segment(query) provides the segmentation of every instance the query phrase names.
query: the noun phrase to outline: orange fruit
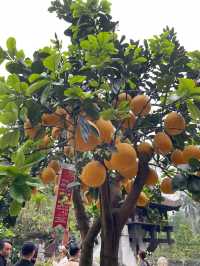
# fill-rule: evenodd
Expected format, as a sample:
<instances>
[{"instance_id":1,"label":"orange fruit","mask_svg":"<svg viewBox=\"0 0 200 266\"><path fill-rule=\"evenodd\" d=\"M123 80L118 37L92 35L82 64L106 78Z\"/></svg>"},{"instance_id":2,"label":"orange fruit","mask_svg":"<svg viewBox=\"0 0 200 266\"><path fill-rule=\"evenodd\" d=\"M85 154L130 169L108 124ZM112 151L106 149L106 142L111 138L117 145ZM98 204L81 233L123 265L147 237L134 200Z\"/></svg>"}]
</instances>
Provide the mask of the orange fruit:
<instances>
[{"instance_id":1,"label":"orange fruit","mask_svg":"<svg viewBox=\"0 0 200 266\"><path fill-rule=\"evenodd\" d=\"M44 113L42 116L42 125L45 126L63 127L64 125L64 124L61 118L58 114L53 113L49 114L50 113Z\"/></svg>"},{"instance_id":2,"label":"orange fruit","mask_svg":"<svg viewBox=\"0 0 200 266\"><path fill-rule=\"evenodd\" d=\"M145 185L151 186L155 186L158 182L158 177L157 173L154 169L150 168L149 169L149 173L148 171L147 179L145 181Z\"/></svg>"},{"instance_id":3,"label":"orange fruit","mask_svg":"<svg viewBox=\"0 0 200 266\"><path fill-rule=\"evenodd\" d=\"M175 165L185 164L186 162L183 157L183 152L181 150L177 149L173 151L170 158L172 163Z\"/></svg>"},{"instance_id":4,"label":"orange fruit","mask_svg":"<svg viewBox=\"0 0 200 266\"><path fill-rule=\"evenodd\" d=\"M59 138L61 135L61 129L57 127L53 127L51 133L52 138L55 139L59 139Z\"/></svg>"},{"instance_id":5,"label":"orange fruit","mask_svg":"<svg viewBox=\"0 0 200 266\"><path fill-rule=\"evenodd\" d=\"M186 125L185 120L182 115L176 112L170 112L166 117L164 121L164 126L165 130L168 134L172 136L175 135L181 134L185 129Z\"/></svg>"},{"instance_id":6,"label":"orange fruit","mask_svg":"<svg viewBox=\"0 0 200 266\"><path fill-rule=\"evenodd\" d=\"M44 168L41 174L41 179L45 185L46 184L47 184L55 180L56 174L56 172L52 168L48 166L49 167Z\"/></svg>"},{"instance_id":7,"label":"orange fruit","mask_svg":"<svg viewBox=\"0 0 200 266\"><path fill-rule=\"evenodd\" d=\"M131 97L131 96L126 93L122 93L118 95L117 101L117 105L118 105L122 102L124 101L128 101L130 103L132 98Z\"/></svg>"},{"instance_id":8,"label":"orange fruit","mask_svg":"<svg viewBox=\"0 0 200 266\"><path fill-rule=\"evenodd\" d=\"M46 148L49 144L51 141L49 136L47 135L45 135L42 140L42 142L39 147L42 148Z\"/></svg>"},{"instance_id":9,"label":"orange fruit","mask_svg":"<svg viewBox=\"0 0 200 266\"><path fill-rule=\"evenodd\" d=\"M139 155L143 155L141 154L152 156L153 154L153 148L151 144L147 142L144 142L140 143L137 147L137 151Z\"/></svg>"},{"instance_id":10,"label":"orange fruit","mask_svg":"<svg viewBox=\"0 0 200 266\"><path fill-rule=\"evenodd\" d=\"M87 142L85 142L82 136L81 131L79 125L76 130L75 138L76 148L77 151L84 152L93 150L97 147L96 146L100 144L100 138L91 130L90 130ZM91 125L92 126L96 129L100 136L100 133L96 125L93 123L89 121L88 121Z\"/></svg>"},{"instance_id":11,"label":"orange fruit","mask_svg":"<svg viewBox=\"0 0 200 266\"><path fill-rule=\"evenodd\" d=\"M90 187L98 187L102 186L105 181L106 177L106 170L104 166L98 161L93 160L87 164L83 169L80 177L81 181L86 185Z\"/></svg>"},{"instance_id":12,"label":"orange fruit","mask_svg":"<svg viewBox=\"0 0 200 266\"><path fill-rule=\"evenodd\" d=\"M186 163L190 161L189 160L193 158L198 159L200 159L200 148L194 145L189 145L185 147L183 151L183 158Z\"/></svg>"},{"instance_id":13,"label":"orange fruit","mask_svg":"<svg viewBox=\"0 0 200 266\"><path fill-rule=\"evenodd\" d=\"M122 127L125 128L133 128L135 126L136 120L136 116L132 113L134 112L130 112L129 117L124 119L123 124L122 122Z\"/></svg>"},{"instance_id":14,"label":"orange fruit","mask_svg":"<svg viewBox=\"0 0 200 266\"><path fill-rule=\"evenodd\" d=\"M25 136L31 138L29 139L33 139L37 136L39 128L37 127L32 127L32 125L29 119L28 119L24 122L24 126Z\"/></svg>"},{"instance_id":15,"label":"orange fruit","mask_svg":"<svg viewBox=\"0 0 200 266\"><path fill-rule=\"evenodd\" d=\"M171 194L175 193L173 191L172 185L172 181L171 178L167 177L163 179L160 185L160 188L161 192L162 192L166 194Z\"/></svg>"},{"instance_id":16,"label":"orange fruit","mask_svg":"<svg viewBox=\"0 0 200 266\"><path fill-rule=\"evenodd\" d=\"M59 161L55 160L51 160L48 165L48 167L51 167L57 174L59 172L61 167L60 168L60 164Z\"/></svg>"},{"instance_id":17,"label":"orange fruit","mask_svg":"<svg viewBox=\"0 0 200 266\"><path fill-rule=\"evenodd\" d=\"M154 148L157 153L164 155L168 154L170 151L171 153L171 151L173 147L172 142L168 135L163 132L159 132L155 135L154 140Z\"/></svg>"},{"instance_id":18,"label":"orange fruit","mask_svg":"<svg viewBox=\"0 0 200 266\"><path fill-rule=\"evenodd\" d=\"M112 153L111 160L111 164L113 169L116 170L124 170L128 168L130 168L131 165L135 165L136 163L136 158L137 158L135 150L130 144L126 143L120 143L116 145L116 147L117 151L115 151Z\"/></svg>"},{"instance_id":19,"label":"orange fruit","mask_svg":"<svg viewBox=\"0 0 200 266\"><path fill-rule=\"evenodd\" d=\"M144 207L148 205L150 201L147 195L143 192L141 192L138 198L137 202L137 206L142 207Z\"/></svg>"},{"instance_id":20,"label":"orange fruit","mask_svg":"<svg viewBox=\"0 0 200 266\"><path fill-rule=\"evenodd\" d=\"M135 115L145 116L148 115L151 109L151 107L150 98L146 95L138 95L134 97L133 97L131 101L131 106L130 104L131 109Z\"/></svg>"},{"instance_id":21,"label":"orange fruit","mask_svg":"<svg viewBox=\"0 0 200 266\"><path fill-rule=\"evenodd\" d=\"M115 129L111 122L112 121L103 120L105 119L101 118L97 120L96 123L95 123L100 133L100 138L103 143L110 143L112 139L113 135L115 131Z\"/></svg>"},{"instance_id":22,"label":"orange fruit","mask_svg":"<svg viewBox=\"0 0 200 266\"><path fill-rule=\"evenodd\" d=\"M136 176L138 171L138 163L139 162L135 161L135 165L134 163L130 168L124 169L119 170L120 175L126 178L129 178L130 179Z\"/></svg>"}]
</instances>

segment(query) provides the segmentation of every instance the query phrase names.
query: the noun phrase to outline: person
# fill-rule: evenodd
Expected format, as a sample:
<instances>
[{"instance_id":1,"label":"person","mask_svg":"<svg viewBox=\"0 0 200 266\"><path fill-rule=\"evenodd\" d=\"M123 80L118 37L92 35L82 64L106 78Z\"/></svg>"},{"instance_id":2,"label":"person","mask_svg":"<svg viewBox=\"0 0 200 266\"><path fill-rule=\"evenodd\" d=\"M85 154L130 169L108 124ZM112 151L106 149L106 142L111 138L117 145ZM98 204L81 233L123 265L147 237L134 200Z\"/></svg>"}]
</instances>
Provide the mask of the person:
<instances>
[{"instance_id":1,"label":"person","mask_svg":"<svg viewBox=\"0 0 200 266\"><path fill-rule=\"evenodd\" d=\"M30 242L25 242L27 243L24 243L22 247L21 254L22 257L20 261L15 264L15 266L32 266L34 265L33 262L31 262L35 254L36 250L36 245L35 247L34 243Z\"/></svg>"},{"instance_id":2,"label":"person","mask_svg":"<svg viewBox=\"0 0 200 266\"><path fill-rule=\"evenodd\" d=\"M7 264L7 259L10 255L12 251L12 243L8 240L0 240L0 266L6 266Z\"/></svg>"},{"instance_id":3,"label":"person","mask_svg":"<svg viewBox=\"0 0 200 266\"><path fill-rule=\"evenodd\" d=\"M159 259L158 257L157 265L160 266L168 266L168 260L164 257L160 257Z\"/></svg>"},{"instance_id":4,"label":"person","mask_svg":"<svg viewBox=\"0 0 200 266\"><path fill-rule=\"evenodd\" d=\"M65 266L67 264L68 260L68 252L66 247L64 246L60 246L59 249L60 254L61 252L60 256L61 254L59 262L53 262L53 265L56 266Z\"/></svg>"},{"instance_id":5,"label":"person","mask_svg":"<svg viewBox=\"0 0 200 266\"><path fill-rule=\"evenodd\" d=\"M71 243L69 247L69 253L70 257L68 261L65 265L66 266L77 266L79 265L80 249L77 244L73 243Z\"/></svg>"},{"instance_id":6,"label":"person","mask_svg":"<svg viewBox=\"0 0 200 266\"><path fill-rule=\"evenodd\" d=\"M149 262L146 260L146 253L144 251L140 251L139 253L139 257L140 261L139 266L150 266Z\"/></svg>"}]
</instances>

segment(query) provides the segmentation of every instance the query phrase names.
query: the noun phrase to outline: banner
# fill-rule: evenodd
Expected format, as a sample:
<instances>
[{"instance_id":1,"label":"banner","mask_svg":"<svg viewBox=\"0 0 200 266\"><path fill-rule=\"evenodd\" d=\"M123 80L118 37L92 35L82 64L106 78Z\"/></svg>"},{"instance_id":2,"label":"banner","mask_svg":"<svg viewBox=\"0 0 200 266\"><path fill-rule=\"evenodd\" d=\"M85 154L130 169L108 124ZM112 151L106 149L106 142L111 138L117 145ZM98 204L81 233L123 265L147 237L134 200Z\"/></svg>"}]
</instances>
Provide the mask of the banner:
<instances>
[{"instance_id":1,"label":"banner","mask_svg":"<svg viewBox=\"0 0 200 266\"><path fill-rule=\"evenodd\" d=\"M61 171L58 189L56 201L53 223L53 227L59 226L60 224L65 230L67 226L69 210L71 205L72 190L73 189L67 186L71 183L74 182L74 170L72 166L68 165L69 166L64 166Z\"/></svg>"}]
</instances>

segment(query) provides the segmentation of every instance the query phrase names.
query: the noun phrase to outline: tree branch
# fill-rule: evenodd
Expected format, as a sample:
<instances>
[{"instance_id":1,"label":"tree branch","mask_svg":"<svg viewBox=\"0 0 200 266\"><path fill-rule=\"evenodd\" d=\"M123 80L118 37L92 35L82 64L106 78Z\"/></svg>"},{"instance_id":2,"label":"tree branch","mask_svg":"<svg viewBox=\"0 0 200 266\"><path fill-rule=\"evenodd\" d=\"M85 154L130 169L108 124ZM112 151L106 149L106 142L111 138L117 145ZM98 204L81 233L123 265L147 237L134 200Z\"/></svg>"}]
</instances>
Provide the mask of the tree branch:
<instances>
[{"instance_id":1,"label":"tree branch","mask_svg":"<svg viewBox=\"0 0 200 266\"><path fill-rule=\"evenodd\" d=\"M94 242L97 236L98 235L101 228L101 220L99 216L93 223L88 232L85 238L82 243L81 257L80 258L79 266L84 266L88 265L88 266L92 265L93 259L93 252Z\"/></svg>"},{"instance_id":2,"label":"tree branch","mask_svg":"<svg viewBox=\"0 0 200 266\"><path fill-rule=\"evenodd\" d=\"M86 214L82 199L80 193L80 188L76 187L75 189L74 187L73 198L74 208L76 219L78 225L78 229L80 230L81 237L83 241L85 238L89 229L89 219Z\"/></svg>"},{"instance_id":3,"label":"tree branch","mask_svg":"<svg viewBox=\"0 0 200 266\"><path fill-rule=\"evenodd\" d=\"M104 233L107 234L108 234L111 228L112 228L113 222L112 212L111 205L110 188L109 184L109 180L108 177L100 189L100 194L101 212L101 220L102 228L104 229Z\"/></svg>"},{"instance_id":4,"label":"tree branch","mask_svg":"<svg viewBox=\"0 0 200 266\"><path fill-rule=\"evenodd\" d=\"M149 160L148 156L144 156L144 155L139 158L139 168L137 176L133 185L130 192L127 197L123 204L119 210L119 216L120 230L122 230L122 229L130 215L134 210L136 206L137 200L141 192L148 174L149 169L148 164Z\"/></svg>"}]
</instances>

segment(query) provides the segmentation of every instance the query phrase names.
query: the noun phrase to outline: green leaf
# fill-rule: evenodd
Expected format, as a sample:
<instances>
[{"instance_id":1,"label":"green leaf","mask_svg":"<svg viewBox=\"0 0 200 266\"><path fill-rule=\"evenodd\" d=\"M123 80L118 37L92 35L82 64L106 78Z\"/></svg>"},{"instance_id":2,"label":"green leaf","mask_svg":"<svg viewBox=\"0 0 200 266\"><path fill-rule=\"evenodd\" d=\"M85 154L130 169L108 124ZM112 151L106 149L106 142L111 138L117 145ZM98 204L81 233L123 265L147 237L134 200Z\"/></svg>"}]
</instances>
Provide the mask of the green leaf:
<instances>
[{"instance_id":1,"label":"green leaf","mask_svg":"<svg viewBox=\"0 0 200 266\"><path fill-rule=\"evenodd\" d=\"M21 60L25 58L25 55L23 50L20 50L16 52L16 58L19 60Z\"/></svg>"},{"instance_id":2,"label":"green leaf","mask_svg":"<svg viewBox=\"0 0 200 266\"><path fill-rule=\"evenodd\" d=\"M17 92L20 92L21 88L20 90L20 81L19 77L15 74L12 74L8 76L7 81L7 85L9 86Z\"/></svg>"},{"instance_id":3,"label":"green leaf","mask_svg":"<svg viewBox=\"0 0 200 266\"><path fill-rule=\"evenodd\" d=\"M24 202L24 198L22 193L22 189L24 188L19 188L21 187L16 185L14 184L13 184L10 189L10 192L9 192L12 199L21 204Z\"/></svg>"},{"instance_id":4,"label":"green leaf","mask_svg":"<svg viewBox=\"0 0 200 266\"><path fill-rule=\"evenodd\" d=\"M109 14L111 10L111 3L107 0L101 0L101 3L100 4L103 11L104 12L107 14Z\"/></svg>"},{"instance_id":5,"label":"green leaf","mask_svg":"<svg viewBox=\"0 0 200 266\"><path fill-rule=\"evenodd\" d=\"M191 79L184 78L180 78L179 80L179 84L177 92L177 95L181 96L190 95L191 88L192 90L195 86L195 82Z\"/></svg>"},{"instance_id":6,"label":"green leaf","mask_svg":"<svg viewBox=\"0 0 200 266\"><path fill-rule=\"evenodd\" d=\"M13 62L9 61L6 65L6 69L8 72L18 74L22 74L27 73L27 69L26 68L21 62Z\"/></svg>"},{"instance_id":7,"label":"green leaf","mask_svg":"<svg viewBox=\"0 0 200 266\"><path fill-rule=\"evenodd\" d=\"M1 137L0 138L0 149L4 149L8 147L14 147L18 145L20 134L18 130L14 130L16 131L11 131L7 133L6 133Z\"/></svg>"},{"instance_id":8,"label":"green leaf","mask_svg":"<svg viewBox=\"0 0 200 266\"><path fill-rule=\"evenodd\" d=\"M71 86L75 84L80 84L84 81L86 80L86 76L83 76L77 75L75 76L71 77L70 76L68 80L70 85Z\"/></svg>"},{"instance_id":9,"label":"green leaf","mask_svg":"<svg viewBox=\"0 0 200 266\"><path fill-rule=\"evenodd\" d=\"M36 92L50 83L50 81L45 79L43 80L41 80L36 82L29 86L29 87L26 92L26 95L29 96Z\"/></svg>"},{"instance_id":10,"label":"green leaf","mask_svg":"<svg viewBox=\"0 0 200 266\"><path fill-rule=\"evenodd\" d=\"M26 100L25 105L28 111L28 116L31 121L32 124L34 125L38 124L39 120L40 122L41 116L41 108L42 108L41 104L37 102L32 100L33 99L31 99L27 101Z\"/></svg>"},{"instance_id":11,"label":"green leaf","mask_svg":"<svg viewBox=\"0 0 200 266\"><path fill-rule=\"evenodd\" d=\"M11 206L10 204L9 211L10 215L15 217L19 215L20 212L22 207L21 203L18 202L14 200L13 202L12 200Z\"/></svg>"},{"instance_id":12,"label":"green leaf","mask_svg":"<svg viewBox=\"0 0 200 266\"><path fill-rule=\"evenodd\" d=\"M43 60L43 65L48 69L51 71L55 72L58 66L60 59L60 55L58 54L53 54L55 55L51 55L47 57Z\"/></svg>"},{"instance_id":13,"label":"green leaf","mask_svg":"<svg viewBox=\"0 0 200 266\"><path fill-rule=\"evenodd\" d=\"M64 91L64 95L72 98L80 98L84 97L85 94L81 87L75 86L77 87L68 88L68 89Z\"/></svg>"},{"instance_id":14,"label":"green leaf","mask_svg":"<svg viewBox=\"0 0 200 266\"><path fill-rule=\"evenodd\" d=\"M13 57L16 53L16 42L15 38L11 37L7 39L6 46L7 46L8 52L10 55L11 56Z\"/></svg>"},{"instance_id":15,"label":"green leaf","mask_svg":"<svg viewBox=\"0 0 200 266\"><path fill-rule=\"evenodd\" d=\"M199 121L200 119L200 111L196 104L191 100L188 100L187 103L188 110L190 114L192 119L195 121Z\"/></svg>"},{"instance_id":16,"label":"green leaf","mask_svg":"<svg viewBox=\"0 0 200 266\"><path fill-rule=\"evenodd\" d=\"M36 187L37 188L41 185L41 181L40 181L39 177L32 177L25 182L28 186L32 187Z\"/></svg>"},{"instance_id":17,"label":"green leaf","mask_svg":"<svg viewBox=\"0 0 200 266\"><path fill-rule=\"evenodd\" d=\"M2 64L6 58L6 53L0 46L0 64Z\"/></svg>"},{"instance_id":18,"label":"green leaf","mask_svg":"<svg viewBox=\"0 0 200 266\"><path fill-rule=\"evenodd\" d=\"M18 151L12 155L12 161L16 164L14 165L18 168L20 168L24 166L25 159L25 156L22 148L21 148L19 149L18 150Z\"/></svg>"},{"instance_id":19,"label":"green leaf","mask_svg":"<svg viewBox=\"0 0 200 266\"><path fill-rule=\"evenodd\" d=\"M128 81L128 85L129 85L131 89L136 89L136 85L133 81L129 80Z\"/></svg>"},{"instance_id":20,"label":"green leaf","mask_svg":"<svg viewBox=\"0 0 200 266\"><path fill-rule=\"evenodd\" d=\"M132 60L132 64L139 64L144 63L148 60L146 58L141 56L141 57L136 58Z\"/></svg>"},{"instance_id":21,"label":"green leaf","mask_svg":"<svg viewBox=\"0 0 200 266\"><path fill-rule=\"evenodd\" d=\"M9 102L8 105L7 103L3 111L3 112L0 113L0 122L4 124L11 124L15 123L18 118L18 109L17 105L13 102Z\"/></svg>"},{"instance_id":22,"label":"green leaf","mask_svg":"<svg viewBox=\"0 0 200 266\"><path fill-rule=\"evenodd\" d=\"M115 113L116 115L116 113L114 108L109 108L109 109L102 111L101 114L102 118L106 120L114 120L116 117Z\"/></svg>"},{"instance_id":23,"label":"green leaf","mask_svg":"<svg viewBox=\"0 0 200 266\"><path fill-rule=\"evenodd\" d=\"M28 79L30 83L32 83L39 79L41 76L40 74L34 73L35 74L31 74Z\"/></svg>"},{"instance_id":24,"label":"green leaf","mask_svg":"<svg viewBox=\"0 0 200 266\"><path fill-rule=\"evenodd\" d=\"M0 95L5 94L9 94L13 92L10 90L5 82L0 81Z\"/></svg>"}]
</instances>

